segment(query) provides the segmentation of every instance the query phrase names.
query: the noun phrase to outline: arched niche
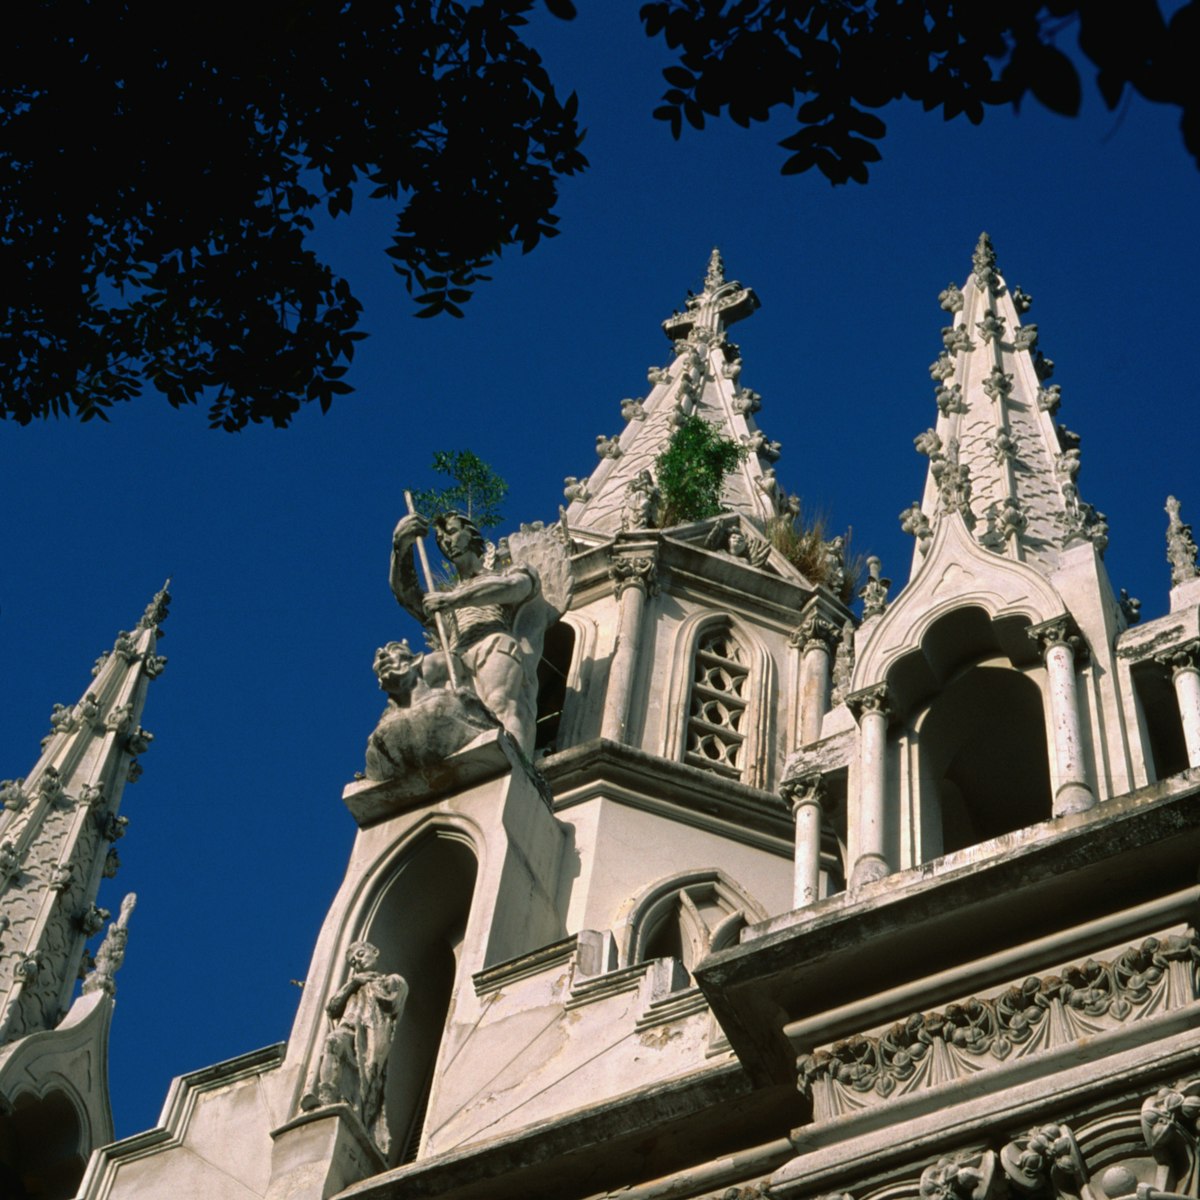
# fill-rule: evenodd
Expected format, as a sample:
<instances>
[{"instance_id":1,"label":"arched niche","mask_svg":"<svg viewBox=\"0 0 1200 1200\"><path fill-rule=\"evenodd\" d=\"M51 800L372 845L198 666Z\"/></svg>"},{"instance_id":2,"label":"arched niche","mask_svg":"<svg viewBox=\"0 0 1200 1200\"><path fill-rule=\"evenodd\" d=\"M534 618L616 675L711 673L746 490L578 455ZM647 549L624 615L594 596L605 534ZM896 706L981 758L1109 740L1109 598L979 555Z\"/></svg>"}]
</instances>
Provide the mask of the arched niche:
<instances>
[{"instance_id":1,"label":"arched niche","mask_svg":"<svg viewBox=\"0 0 1200 1200\"><path fill-rule=\"evenodd\" d=\"M0 1116L0 1195L9 1200L67 1200L75 1196L86 1166L87 1148L84 1144L84 1125L77 1106L65 1092L53 1089L42 1098L27 1093L16 1097L10 1112Z\"/></svg>"},{"instance_id":2,"label":"arched niche","mask_svg":"<svg viewBox=\"0 0 1200 1200\"><path fill-rule=\"evenodd\" d=\"M402 974L410 989L389 1057L385 1102L391 1139L391 1156L395 1163L412 1160L416 1156L439 1049L448 1014L478 868L477 858L467 838L456 829L434 828L423 834L405 854L380 889L360 936L380 948L379 970Z\"/></svg>"},{"instance_id":3,"label":"arched niche","mask_svg":"<svg viewBox=\"0 0 1200 1200\"><path fill-rule=\"evenodd\" d=\"M965 667L938 693L916 725L922 808L929 810L934 836L928 839L931 858L939 851L944 854L1049 819L1054 811L1042 691L1037 682L1003 660L995 659Z\"/></svg>"},{"instance_id":4,"label":"arched niche","mask_svg":"<svg viewBox=\"0 0 1200 1200\"><path fill-rule=\"evenodd\" d=\"M733 880L715 867L673 875L657 882L636 898L626 918L623 942L624 960L630 964L661 958L676 958L690 975L695 965L705 954L734 944L740 931L746 924L764 920L767 914L760 904Z\"/></svg>"},{"instance_id":5,"label":"arched niche","mask_svg":"<svg viewBox=\"0 0 1200 1200\"><path fill-rule=\"evenodd\" d=\"M575 655L577 638L576 631L571 623L560 619L547 629L544 638L542 654L537 670L538 689L536 723L535 752L539 754L553 753L559 747L558 743L571 682L571 670Z\"/></svg>"}]
</instances>

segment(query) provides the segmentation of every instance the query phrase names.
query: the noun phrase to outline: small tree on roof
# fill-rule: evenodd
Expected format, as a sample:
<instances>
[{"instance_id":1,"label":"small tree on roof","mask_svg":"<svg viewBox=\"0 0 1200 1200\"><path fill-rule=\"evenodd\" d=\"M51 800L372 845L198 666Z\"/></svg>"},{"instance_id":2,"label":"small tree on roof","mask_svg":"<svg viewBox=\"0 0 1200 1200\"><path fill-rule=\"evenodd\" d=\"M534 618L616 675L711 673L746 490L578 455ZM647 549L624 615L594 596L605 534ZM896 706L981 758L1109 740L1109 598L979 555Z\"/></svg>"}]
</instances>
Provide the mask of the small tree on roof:
<instances>
[{"instance_id":1,"label":"small tree on roof","mask_svg":"<svg viewBox=\"0 0 1200 1200\"><path fill-rule=\"evenodd\" d=\"M724 436L716 426L694 413L685 417L672 435L666 448L656 459L656 474L663 505L661 524L664 528L717 515L722 511L720 496L724 479L748 456L747 448Z\"/></svg>"},{"instance_id":2,"label":"small tree on roof","mask_svg":"<svg viewBox=\"0 0 1200 1200\"><path fill-rule=\"evenodd\" d=\"M430 517L449 511L461 511L481 529L497 527L504 519L500 509L508 490L508 484L497 472L470 450L452 451L435 451L432 463L432 470L453 479L452 485L441 489L428 489L414 492L414 505L418 511Z\"/></svg>"}]
</instances>

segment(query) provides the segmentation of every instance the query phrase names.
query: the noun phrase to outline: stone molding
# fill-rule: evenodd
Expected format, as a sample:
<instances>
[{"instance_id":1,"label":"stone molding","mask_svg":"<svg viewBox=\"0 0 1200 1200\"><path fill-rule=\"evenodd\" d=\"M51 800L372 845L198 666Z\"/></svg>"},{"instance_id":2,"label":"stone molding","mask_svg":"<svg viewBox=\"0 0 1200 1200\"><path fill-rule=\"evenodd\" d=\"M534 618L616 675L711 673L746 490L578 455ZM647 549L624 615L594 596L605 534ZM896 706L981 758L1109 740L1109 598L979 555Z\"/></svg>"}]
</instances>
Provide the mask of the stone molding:
<instances>
[{"instance_id":1,"label":"stone molding","mask_svg":"<svg viewBox=\"0 0 1200 1200\"><path fill-rule=\"evenodd\" d=\"M880 1034L857 1034L797 1059L798 1089L813 1101L817 1119L826 1118L976 1074L1007 1059L1031 1056L1167 1010L1180 1008L1200 998L1200 938L1192 930L1148 938L1104 963L1091 958L1053 974L1028 978L995 995L969 998L938 1011L914 1014Z\"/></svg>"}]
</instances>

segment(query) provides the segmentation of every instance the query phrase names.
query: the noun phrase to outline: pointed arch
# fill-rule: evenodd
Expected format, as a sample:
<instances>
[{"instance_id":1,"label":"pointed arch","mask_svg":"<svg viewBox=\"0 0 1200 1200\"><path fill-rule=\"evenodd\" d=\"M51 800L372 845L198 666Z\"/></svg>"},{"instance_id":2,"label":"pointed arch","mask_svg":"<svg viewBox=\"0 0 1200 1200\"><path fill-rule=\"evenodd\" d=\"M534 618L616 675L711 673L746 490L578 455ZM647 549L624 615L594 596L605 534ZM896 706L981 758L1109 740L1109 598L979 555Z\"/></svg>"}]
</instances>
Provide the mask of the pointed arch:
<instances>
[{"instance_id":1,"label":"pointed arch","mask_svg":"<svg viewBox=\"0 0 1200 1200\"><path fill-rule=\"evenodd\" d=\"M90 1147L86 1109L65 1079L52 1076L40 1094L25 1090L14 1097L10 1108L0 1116L0 1195L17 1200L29 1199L68 1200L75 1195L83 1176Z\"/></svg>"},{"instance_id":2,"label":"pointed arch","mask_svg":"<svg viewBox=\"0 0 1200 1200\"><path fill-rule=\"evenodd\" d=\"M691 615L678 626L669 656L666 675L668 689L662 754L666 757L690 763L758 788L769 788L771 776L771 699L774 682L774 663L768 651L752 629L729 612L704 612Z\"/></svg>"},{"instance_id":3,"label":"pointed arch","mask_svg":"<svg viewBox=\"0 0 1200 1200\"><path fill-rule=\"evenodd\" d=\"M767 919L766 911L752 895L717 867L685 871L660 879L631 899L623 909L616 930L620 964L628 965L658 957L677 957L689 972L703 954L733 944L744 925Z\"/></svg>"}]
</instances>

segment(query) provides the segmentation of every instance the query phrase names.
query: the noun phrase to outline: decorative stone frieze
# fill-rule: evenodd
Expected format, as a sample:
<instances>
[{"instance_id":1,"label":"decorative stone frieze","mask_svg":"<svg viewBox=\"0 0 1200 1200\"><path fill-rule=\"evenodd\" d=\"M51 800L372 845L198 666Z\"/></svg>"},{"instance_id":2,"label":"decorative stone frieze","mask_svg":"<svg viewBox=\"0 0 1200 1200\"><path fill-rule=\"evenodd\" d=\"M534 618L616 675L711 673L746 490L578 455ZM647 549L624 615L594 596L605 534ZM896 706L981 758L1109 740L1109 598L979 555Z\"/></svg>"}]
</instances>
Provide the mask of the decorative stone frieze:
<instances>
[{"instance_id":1,"label":"decorative stone frieze","mask_svg":"<svg viewBox=\"0 0 1200 1200\"><path fill-rule=\"evenodd\" d=\"M1185 933L1148 938L1106 962L1090 959L1053 974L1025 979L994 995L970 998L937 1011L913 1014L882 1033L855 1035L798 1058L798 1088L814 1101L819 1119L960 1078L969 1078L1003 1061L1042 1053L1198 999L1196 966L1200 961L1200 948L1195 929Z\"/></svg>"}]
</instances>

